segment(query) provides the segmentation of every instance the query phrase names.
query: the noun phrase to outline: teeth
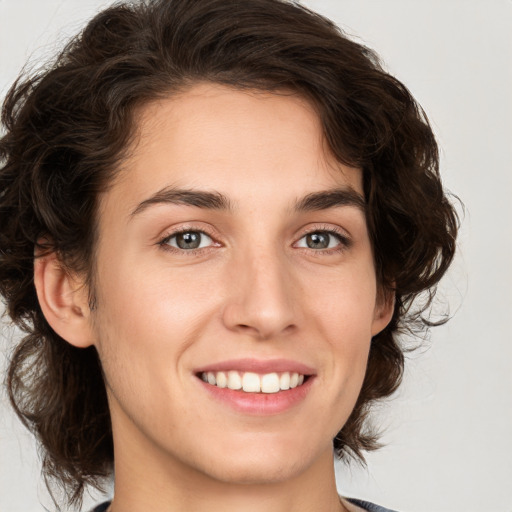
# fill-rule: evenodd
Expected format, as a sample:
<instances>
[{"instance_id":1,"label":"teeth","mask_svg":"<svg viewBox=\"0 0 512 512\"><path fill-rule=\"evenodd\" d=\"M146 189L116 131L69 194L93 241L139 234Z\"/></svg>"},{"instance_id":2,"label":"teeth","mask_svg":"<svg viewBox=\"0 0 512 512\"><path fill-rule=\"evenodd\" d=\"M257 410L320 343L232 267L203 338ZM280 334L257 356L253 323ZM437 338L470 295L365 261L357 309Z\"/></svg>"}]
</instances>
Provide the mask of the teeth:
<instances>
[{"instance_id":1,"label":"teeth","mask_svg":"<svg viewBox=\"0 0 512 512\"><path fill-rule=\"evenodd\" d=\"M248 392L260 392L261 388L261 383L260 378L257 374L249 372L245 372L243 376L242 381L242 387L243 391Z\"/></svg>"},{"instance_id":2,"label":"teeth","mask_svg":"<svg viewBox=\"0 0 512 512\"><path fill-rule=\"evenodd\" d=\"M287 371L286 373L283 373L280 378L280 383L279 385L281 390L285 390L290 389L290 375Z\"/></svg>"},{"instance_id":3,"label":"teeth","mask_svg":"<svg viewBox=\"0 0 512 512\"><path fill-rule=\"evenodd\" d=\"M233 370L226 372L205 372L201 373L200 377L203 381L215 386L222 388L228 388L234 390L242 390L249 393L275 393L285 390L292 389L303 384L305 376L296 372L270 373L261 375L251 372L246 372L242 373Z\"/></svg>"},{"instance_id":4,"label":"teeth","mask_svg":"<svg viewBox=\"0 0 512 512\"><path fill-rule=\"evenodd\" d=\"M227 387L227 382L228 382L226 374L223 372L218 372L216 375L216 385L221 388L223 388Z\"/></svg>"},{"instance_id":5,"label":"teeth","mask_svg":"<svg viewBox=\"0 0 512 512\"><path fill-rule=\"evenodd\" d=\"M261 377L261 391L264 393L277 393L280 389L280 381L279 377L277 373L269 373L271 374L266 374Z\"/></svg>"},{"instance_id":6,"label":"teeth","mask_svg":"<svg viewBox=\"0 0 512 512\"><path fill-rule=\"evenodd\" d=\"M242 381L241 377L239 373L235 371L229 371L228 374L227 387L230 389L234 390L238 390L242 388Z\"/></svg>"}]
</instances>

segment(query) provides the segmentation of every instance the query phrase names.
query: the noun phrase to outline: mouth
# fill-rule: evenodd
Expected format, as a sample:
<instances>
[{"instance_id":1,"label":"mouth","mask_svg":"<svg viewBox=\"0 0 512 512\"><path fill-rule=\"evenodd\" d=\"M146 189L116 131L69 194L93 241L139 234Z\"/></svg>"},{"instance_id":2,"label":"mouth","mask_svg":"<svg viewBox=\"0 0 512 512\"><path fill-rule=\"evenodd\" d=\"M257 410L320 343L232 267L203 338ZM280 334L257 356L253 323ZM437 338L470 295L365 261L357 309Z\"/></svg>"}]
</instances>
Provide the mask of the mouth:
<instances>
[{"instance_id":1,"label":"mouth","mask_svg":"<svg viewBox=\"0 0 512 512\"><path fill-rule=\"evenodd\" d=\"M217 403L222 403L239 413L259 416L279 414L294 408L304 401L311 391L317 373L312 367L290 360L281 359L269 360L256 360L250 358L226 361L195 369L194 373L197 381L212 399Z\"/></svg>"},{"instance_id":2,"label":"mouth","mask_svg":"<svg viewBox=\"0 0 512 512\"><path fill-rule=\"evenodd\" d=\"M303 385L308 379L310 375L306 375L296 372L275 372L260 374L253 372L243 372L235 370L217 371L200 372L197 376L204 382L219 388L225 388L236 391L241 391L245 393L261 393L270 394L293 389Z\"/></svg>"}]
</instances>

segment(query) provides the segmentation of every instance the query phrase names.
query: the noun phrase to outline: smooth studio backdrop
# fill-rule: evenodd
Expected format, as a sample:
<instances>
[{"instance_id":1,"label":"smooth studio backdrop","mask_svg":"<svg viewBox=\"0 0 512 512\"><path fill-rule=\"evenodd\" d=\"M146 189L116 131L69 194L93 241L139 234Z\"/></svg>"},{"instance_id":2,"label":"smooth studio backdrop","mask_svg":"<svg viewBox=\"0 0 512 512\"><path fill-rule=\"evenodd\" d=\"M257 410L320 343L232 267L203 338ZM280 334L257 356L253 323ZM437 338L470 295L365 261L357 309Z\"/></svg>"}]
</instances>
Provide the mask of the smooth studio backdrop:
<instances>
[{"instance_id":1,"label":"smooth studio backdrop","mask_svg":"<svg viewBox=\"0 0 512 512\"><path fill-rule=\"evenodd\" d=\"M395 397L379 408L379 423L386 428L384 449L368 456L368 469L336 467L340 492L372 500L404 512L511 512L510 489L512 478L512 336L509 329L512 312L512 18L512 0L310 0L303 3L336 21L345 31L379 52L389 71L406 84L425 109L433 125L441 147L443 176L446 187L461 197L466 206L456 262L441 288L441 297L449 301L454 318L445 326L434 329L429 343L408 357L404 386ZM52 56L96 11L112 2L99 0L0 0L0 98L4 97L7 89L29 57L34 62ZM8 408L4 390L0 395L0 512L36 512L52 506L42 484L35 446ZM0 338L0 369L5 375L5 358L15 331L4 324ZM85 510L93 502L87 499Z\"/></svg>"}]
</instances>

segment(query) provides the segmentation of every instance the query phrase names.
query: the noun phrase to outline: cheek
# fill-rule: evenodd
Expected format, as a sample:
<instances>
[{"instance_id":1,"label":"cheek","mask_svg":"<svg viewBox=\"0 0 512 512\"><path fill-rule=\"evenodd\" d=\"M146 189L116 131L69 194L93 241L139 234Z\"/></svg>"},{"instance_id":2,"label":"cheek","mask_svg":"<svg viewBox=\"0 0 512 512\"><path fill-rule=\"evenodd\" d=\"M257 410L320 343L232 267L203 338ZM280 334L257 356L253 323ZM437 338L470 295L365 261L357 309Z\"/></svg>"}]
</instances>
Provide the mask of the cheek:
<instances>
[{"instance_id":1,"label":"cheek","mask_svg":"<svg viewBox=\"0 0 512 512\"><path fill-rule=\"evenodd\" d=\"M177 272L170 270L168 272L155 266L119 262L116 268L109 268L103 277L99 299L102 310L108 313L109 319L119 330L119 334L124 334L131 339L135 333L145 333L144 339L149 344L154 337L164 336L167 341L181 339L183 334L194 329L196 324L201 321L200 311L207 313L212 295L205 292L211 289L203 276Z\"/></svg>"},{"instance_id":2,"label":"cheek","mask_svg":"<svg viewBox=\"0 0 512 512\"><path fill-rule=\"evenodd\" d=\"M334 338L347 343L353 342L357 345L361 339L370 339L375 310L377 290L373 267L370 262L366 265L362 264L345 269L340 270L315 281L315 286L309 288L309 292L306 293L308 299L306 307L311 313L311 318L316 318L320 326Z\"/></svg>"},{"instance_id":3,"label":"cheek","mask_svg":"<svg viewBox=\"0 0 512 512\"><path fill-rule=\"evenodd\" d=\"M96 327L97 345L107 378L122 382L121 387L141 394L144 385L159 388L166 389L171 374L176 378L182 378L179 373L181 359L215 309L212 297L203 291L208 289L201 280L181 279L175 274L158 272L154 269L119 264L100 277L101 286L98 295L98 306ZM129 379L122 376L135 377Z\"/></svg>"},{"instance_id":4,"label":"cheek","mask_svg":"<svg viewBox=\"0 0 512 512\"><path fill-rule=\"evenodd\" d=\"M323 286L314 287L308 297L306 308L309 313L308 317L313 324L310 328L320 334L321 338L327 342L324 349L330 352L327 358L326 378L331 380L337 388L337 403L355 402L364 378L372 335L372 327L375 313L376 293L376 284L372 266L367 265L353 271L339 274L323 281Z\"/></svg>"}]
</instances>

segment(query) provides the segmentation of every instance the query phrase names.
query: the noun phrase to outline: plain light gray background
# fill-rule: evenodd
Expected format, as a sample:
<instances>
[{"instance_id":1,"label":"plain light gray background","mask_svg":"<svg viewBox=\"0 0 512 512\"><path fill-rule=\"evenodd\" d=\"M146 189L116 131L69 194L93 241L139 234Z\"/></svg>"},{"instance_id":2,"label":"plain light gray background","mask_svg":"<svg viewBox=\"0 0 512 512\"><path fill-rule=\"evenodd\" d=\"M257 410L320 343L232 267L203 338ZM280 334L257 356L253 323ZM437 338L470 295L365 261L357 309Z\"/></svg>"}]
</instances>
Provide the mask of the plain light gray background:
<instances>
[{"instance_id":1,"label":"plain light gray background","mask_svg":"<svg viewBox=\"0 0 512 512\"><path fill-rule=\"evenodd\" d=\"M466 211L459 243L460 253L441 290L456 316L445 326L434 330L428 347L409 356L404 385L396 397L378 409L382 425L387 427L384 450L368 456L368 470L336 468L341 493L361 497L407 512L511 512L510 489L512 478L512 339L509 329L512 307L512 223L512 0L310 0L303 3L332 18L348 32L378 51L390 71L407 85L426 110L441 144L444 184L464 200ZM29 56L35 61L51 56L95 11L111 2L99 0L0 0L0 98ZM35 512L51 506L40 479L34 444L8 410L4 393L0 394L0 512ZM5 355L14 332L7 325L3 327L0 350ZM5 356L0 354L2 375Z\"/></svg>"}]
</instances>

